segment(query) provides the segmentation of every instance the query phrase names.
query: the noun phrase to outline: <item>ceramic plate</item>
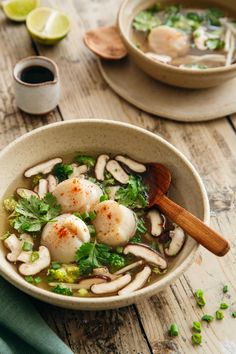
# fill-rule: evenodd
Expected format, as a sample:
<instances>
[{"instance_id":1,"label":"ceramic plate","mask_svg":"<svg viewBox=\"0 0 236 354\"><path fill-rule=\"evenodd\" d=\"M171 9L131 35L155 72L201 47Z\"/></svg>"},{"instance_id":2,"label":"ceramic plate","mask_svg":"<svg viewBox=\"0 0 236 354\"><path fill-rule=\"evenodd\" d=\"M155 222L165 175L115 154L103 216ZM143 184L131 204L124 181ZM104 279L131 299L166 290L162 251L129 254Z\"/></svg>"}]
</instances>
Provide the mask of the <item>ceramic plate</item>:
<instances>
[{"instance_id":1,"label":"ceramic plate","mask_svg":"<svg viewBox=\"0 0 236 354\"><path fill-rule=\"evenodd\" d=\"M139 69L132 61L129 57L122 60L112 62L99 59L99 67L103 77L110 87L120 96L138 108L146 112L169 119L186 122L195 122L213 120L236 112L236 79L227 81L222 85L208 89L202 89L194 90L172 87L157 81L148 76Z\"/></svg>"}]
</instances>

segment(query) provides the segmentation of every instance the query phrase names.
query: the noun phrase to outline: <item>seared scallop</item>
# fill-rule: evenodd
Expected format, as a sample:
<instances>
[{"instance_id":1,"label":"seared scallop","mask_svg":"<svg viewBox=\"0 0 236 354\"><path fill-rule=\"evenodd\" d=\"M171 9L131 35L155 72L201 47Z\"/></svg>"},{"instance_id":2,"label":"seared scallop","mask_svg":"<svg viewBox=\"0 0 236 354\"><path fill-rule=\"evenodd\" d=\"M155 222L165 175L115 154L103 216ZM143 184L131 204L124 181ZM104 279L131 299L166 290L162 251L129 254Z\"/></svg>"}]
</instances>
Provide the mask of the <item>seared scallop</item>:
<instances>
[{"instance_id":1,"label":"seared scallop","mask_svg":"<svg viewBox=\"0 0 236 354\"><path fill-rule=\"evenodd\" d=\"M186 55L190 48L189 40L187 35L183 32L174 28L163 25L152 29L148 37L148 41L150 49L155 53L162 55L166 55L173 58Z\"/></svg>"},{"instance_id":2,"label":"seared scallop","mask_svg":"<svg viewBox=\"0 0 236 354\"><path fill-rule=\"evenodd\" d=\"M75 261L75 253L80 247L84 242L90 242L90 234L87 225L80 219L74 215L70 214L62 214L56 218L51 222L47 223L43 230L41 240L41 244L47 247L50 253L52 260L65 263L69 263Z\"/></svg>"},{"instance_id":3,"label":"seared scallop","mask_svg":"<svg viewBox=\"0 0 236 354\"><path fill-rule=\"evenodd\" d=\"M136 219L134 214L131 210L124 206L119 204L115 201L111 200L108 200L98 204L95 209L97 214L96 218L93 223L95 227L97 234L97 238L98 242L104 243L111 246L121 246L127 244L134 235L136 230Z\"/></svg>"},{"instance_id":4,"label":"seared scallop","mask_svg":"<svg viewBox=\"0 0 236 354\"><path fill-rule=\"evenodd\" d=\"M103 193L100 187L89 180L77 178L70 178L58 184L53 193L56 198L58 202L61 206L64 213L77 211L82 213L86 211L92 211L99 202L100 198Z\"/></svg>"}]
</instances>

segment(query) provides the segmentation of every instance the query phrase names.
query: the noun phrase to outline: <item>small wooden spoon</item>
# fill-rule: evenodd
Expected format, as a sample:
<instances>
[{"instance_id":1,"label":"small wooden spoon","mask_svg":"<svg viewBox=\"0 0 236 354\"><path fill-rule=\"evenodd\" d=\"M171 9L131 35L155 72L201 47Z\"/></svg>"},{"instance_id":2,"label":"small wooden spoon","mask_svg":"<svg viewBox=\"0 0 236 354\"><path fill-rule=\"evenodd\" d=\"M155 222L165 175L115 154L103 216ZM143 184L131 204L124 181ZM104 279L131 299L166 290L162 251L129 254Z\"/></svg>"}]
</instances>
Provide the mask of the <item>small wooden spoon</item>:
<instances>
[{"instance_id":1,"label":"small wooden spoon","mask_svg":"<svg viewBox=\"0 0 236 354\"><path fill-rule=\"evenodd\" d=\"M148 164L148 169L144 177L145 182L149 187L149 208L156 204L162 212L185 231L199 243L217 256L224 256L229 251L230 247L229 243L219 234L206 225L202 221L180 206L168 198L165 194L168 190L171 182L171 173L165 166L155 163Z\"/></svg>"},{"instance_id":2,"label":"small wooden spoon","mask_svg":"<svg viewBox=\"0 0 236 354\"><path fill-rule=\"evenodd\" d=\"M102 27L86 32L84 38L84 42L89 49L94 53L100 57L104 59L113 60L117 60L121 59L127 55L127 51L122 41L117 26L111 26L109 27Z\"/></svg>"}]
</instances>

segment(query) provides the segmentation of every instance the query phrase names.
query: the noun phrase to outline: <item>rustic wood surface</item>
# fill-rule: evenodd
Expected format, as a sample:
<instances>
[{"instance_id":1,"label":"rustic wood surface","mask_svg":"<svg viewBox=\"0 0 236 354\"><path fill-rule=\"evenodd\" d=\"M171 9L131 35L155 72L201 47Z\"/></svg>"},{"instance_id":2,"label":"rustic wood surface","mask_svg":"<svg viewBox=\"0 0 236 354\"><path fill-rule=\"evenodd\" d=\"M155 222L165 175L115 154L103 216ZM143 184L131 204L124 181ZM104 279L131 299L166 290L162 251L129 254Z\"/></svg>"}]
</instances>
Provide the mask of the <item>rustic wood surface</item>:
<instances>
[{"instance_id":1,"label":"rustic wood surface","mask_svg":"<svg viewBox=\"0 0 236 354\"><path fill-rule=\"evenodd\" d=\"M208 192L211 206L211 223L213 228L226 236L231 241L231 250L228 255L220 259L201 249L191 268L174 283L161 293L136 305L114 311L88 312L63 310L40 302L35 303L41 314L52 328L71 348L74 353L109 353L114 354L145 353L201 353L212 354L217 353L236 354L236 319L231 317L231 312L236 310L236 212L235 205L236 185L235 181L236 171L236 115L207 123L185 124L166 120L143 113L118 97L106 84L99 73L95 57L84 47L82 40L84 30L98 26L113 23L121 0L46 0L41 2L63 10L71 17L72 27L69 36L56 47L48 48L36 44L31 41L24 24L15 24L7 21L1 12L0 17L0 145L1 149L17 137L37 127L57 121L75 118L105 118L125 121L149 130L164 137L182 151L197 168L202 177ZM12 80L12 67L20 58L36 54L45 55L55 60L59 67L63 88L62 95L59 106L55 111L44 117L33 117L19 111L15 104ZM204 313L213 314L223 299L232 306L225 313L225 318L221 321L215 321L209 325L203 324L203 345L195 348L191 343L191 322L200 318ZM203 311L196 306L192 293L198 288L202 288L206 293L207 304ZM176 338L170 339L167 332L169 325L175 321L179 326L181 334ZM229 293L223 296L222 289L226 283L229 287Z\"/></svg>"}]
</instances>

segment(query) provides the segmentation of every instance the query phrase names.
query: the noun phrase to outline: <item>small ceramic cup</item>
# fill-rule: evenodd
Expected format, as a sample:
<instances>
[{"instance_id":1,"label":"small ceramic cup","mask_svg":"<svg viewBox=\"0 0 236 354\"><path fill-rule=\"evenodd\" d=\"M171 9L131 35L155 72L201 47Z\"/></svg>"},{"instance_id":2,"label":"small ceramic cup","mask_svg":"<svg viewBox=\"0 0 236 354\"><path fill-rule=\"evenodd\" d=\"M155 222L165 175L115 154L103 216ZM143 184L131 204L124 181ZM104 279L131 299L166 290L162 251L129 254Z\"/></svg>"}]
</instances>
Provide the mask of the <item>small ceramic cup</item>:
<instances>
[{"instance_id":1,"label":"small ceramic cup","mask_svg":"<svg viewBox=\"0 0 236 354\"><path fill-rule=\"evenodd\" d=\"M50 59L46 57L40 56L30 56L32 57L27 57L19 61L15 66L13 72L14 83L16 103L19 108L23 111L30 114L39 115L46 114L53 110L57 105L59 101L60 91L60 84L58 68L55 62ZM52 72L53 76L53 81L45 81L41 83L30 83L22 81L21 78L22 73L27 67L38 66L43 67L48 69Z\"/></svg>"}]
</instances>

